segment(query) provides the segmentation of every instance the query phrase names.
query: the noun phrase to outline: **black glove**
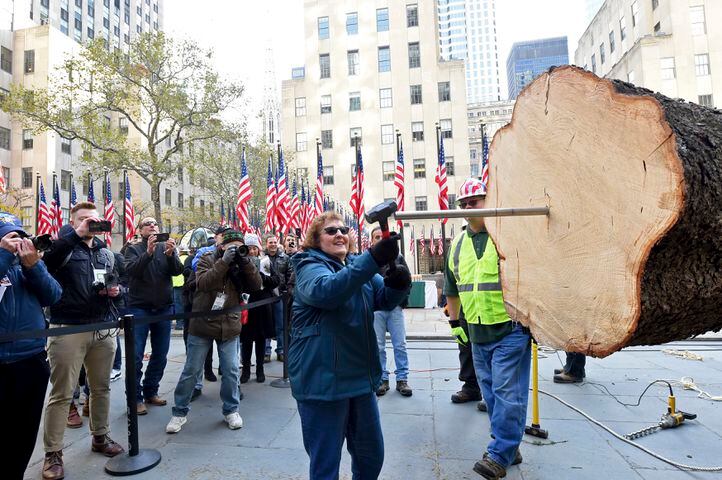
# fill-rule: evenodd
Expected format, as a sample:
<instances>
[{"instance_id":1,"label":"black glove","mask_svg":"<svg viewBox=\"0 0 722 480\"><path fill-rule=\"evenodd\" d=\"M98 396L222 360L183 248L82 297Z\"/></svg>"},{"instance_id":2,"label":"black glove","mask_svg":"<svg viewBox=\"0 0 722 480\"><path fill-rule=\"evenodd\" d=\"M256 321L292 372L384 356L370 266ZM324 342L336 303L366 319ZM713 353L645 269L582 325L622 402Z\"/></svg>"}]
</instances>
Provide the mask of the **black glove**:
<instances>
[{"instance_id":1,"label":"black glove","mask_svg":"<svg viewBox=\"0 0 722 480\"><path fill-rule=\"evenodd\" d=\"M411 285L411 275L409 270L404 265L396 265L396 269L389 269L389 270L384 278L384 283L386 287L398 290L408 290Z\"/></svg>"},{"instance_id":2,"label":"black glove","mask_svg":"<svg viewBox=\"0 0 722 480\"><path fill-rule=\"evenodd\" d=\"M237 251L237 247L235 246L231 246L225 249L222 257L222 261L228 265L232 263L236 256Z\"/></svg>"},{"instance_id":3,"label":"black glove","mask_svg":"<svg viewBox=\"0 0 722 480\"><path fill-rule=\"evenodd\" d=\"M383 239L378 242L369 248L369 251L379 267L383 266L395 261L399 254L399 242L400 236L394 232L389 238Z\"/></svg>"}]
</instances>

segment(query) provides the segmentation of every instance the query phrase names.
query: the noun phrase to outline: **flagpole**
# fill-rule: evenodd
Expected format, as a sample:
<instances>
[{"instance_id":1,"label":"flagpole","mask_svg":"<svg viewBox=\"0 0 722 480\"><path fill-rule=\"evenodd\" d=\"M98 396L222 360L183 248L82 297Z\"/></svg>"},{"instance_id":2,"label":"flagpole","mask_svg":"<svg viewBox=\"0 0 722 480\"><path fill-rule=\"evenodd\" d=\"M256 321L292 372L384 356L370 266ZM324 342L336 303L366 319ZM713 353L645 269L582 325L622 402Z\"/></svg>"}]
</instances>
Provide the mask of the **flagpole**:
<instances>
[{"instance_id":1,"label":"flagpole","mask_svg":"<svg viewBox=\"0 0 722 480\"><path fill-rule=\"evenodd\" d=\"M70 209L69 207L69 211L75 205L72 205L73 181L73 175L72 170L69 176L69 190L70 188L69 195L69 202L68 202Z\"/></svg>"},{"instance_id":2,"label":"flagpole","mask_svg":"<svg viewBox=\"0 0 722 480\"><path fill-rule=\"evenodd\" d=\"M104 204L103 202L104 208L104 212L107 207L107 203L108 197L107 193L108 183L108 170L106 169L104 173L103 190L103 194ZM157 221L159 221L158 218Z\"/></svg>"},{"instance_id":3,"label":"flagpole","mask_svg":"<svg viewBox=\"0 0 722 480\"><path fill-rule=\"evenodd\" d=\"M59 234L58 219L56 215L60 213L62 219L62 214L60 210L60 205L56 204L52 210L52 222L51 220L52 227L52 231L53 239L60 235ZM57 182L57 175L55 171L53 171L53 176L52 186L53 198L55 198L55 190ZM60 193L58 190L58 200L60 197ZM54 204L56 202L53 200Z\"/></svg>"},{"instance_id":4,"label":"flagpole","mask_svg":"<svg viewBox=\"0 0 722 480\"><path fill-rule=\"evenodd\" d=\"M405 251L404 232L403 223L402 221L399 230L401 245L401 255L405 257ZM401 148L401 135L400 131L396 128L396 146L397 162L399 157ZM394 177L396 174L396 166L394 169ZM404 181L405 179L405 167L404 169ZM405 198L405 192L404 195Z\"/></svg>"},{"instance_id":5,"label":"flagpole","mask_svg":"<svg viewBox=\"0 0 722 480\"><path fill-rule=\"evenodd\" d=\"M444 248L443 257L444 261L443 265L446 266L447 253L448 249L446 247L446 236L445 221L441 221L441 226L442 244ZM440 127L438 123L436 123L437 155L437 168L439 168L438 163L439 165L440 144L443 140L440 134ZM448 208L451 208L450 204Z\"/></svg>"},{"instance_id":6,"label":"flagpole","mask_svg":"<svg viewBox=\"0 0 722 480\"><path fill-rule=\"evenodd\" d=\"M128 184L127 170L125 168L123 171L123 213L122 243L125 243L127 236L127 227L126 223L127 213Z\"/></svg>"},{"instance_id":7,"label":"flagpole","mask_svg":"<svg viewBox=\"0 0 722 480\"><path fill-rule=\"evenodd\" d=\"M359 169L360 144L357 132L354 136L355 140L355 152L356 156L355 159L356 171L355 176L357 184L357 197L355 213L356 215L357 237L357 251L359 255L362 253L362 234L360 226L360 217L359 219L361 197L360 199Z\"/></svg>"},{"instance_id":8,"label":"flagpole","mask_svg":"<svg viewBox=\"0 0 722 480\"><path fill-rule=\"evenodd\" d=\"M36 189L35 222L35 233L37 236L38 228L39 207L40 187L40 181L41 177L40 173L36 173Z\"/></svg>"},{"instance_id":9,"label":"flagpole","mask_svg":"<svg viewBox=\"0 0 722 480\"><path fill-rule=\"evenodd\" d=\"M92 184L92 174L89 170L87 174L88 178L88 192L86 192L86 201L87 199L87 193L91 190ZM93 197L93 204L95 200Z\"/></svg>"}]
</instances>

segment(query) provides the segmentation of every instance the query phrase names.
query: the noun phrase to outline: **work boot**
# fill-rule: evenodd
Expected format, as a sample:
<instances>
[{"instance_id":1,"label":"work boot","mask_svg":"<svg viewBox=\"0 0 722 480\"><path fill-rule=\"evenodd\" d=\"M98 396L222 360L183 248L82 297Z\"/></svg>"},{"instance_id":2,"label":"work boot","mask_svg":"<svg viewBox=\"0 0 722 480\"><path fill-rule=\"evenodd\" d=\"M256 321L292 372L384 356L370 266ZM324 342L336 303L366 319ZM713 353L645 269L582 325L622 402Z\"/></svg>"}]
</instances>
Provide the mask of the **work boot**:
<instances>
[{"instance_id":1,"label":"work boot","mask_svg":"<svg viewBox=\"0 0 722 480\"><path fill-rule=\"evenodd\" d=\"M554 369L553 373L555 374L553 375L558 375L564 372L564 369L562 368L557 368L559 369Z\"/></svg>"},{"instance_id":2,"label":"work boot","mask_svg":"<svg viewBox=\"0 0 722 480\"><path fill-rule=\"evenodd\" d=\"M474 471L488 480L497 480L506 477L506 472L505 468L490 458L487 453L484 453L482 460L476 462L473 468Z\"/></svg>"},{"instance_id":3,"label":"work boot","mask_svg":"<svg viewBox=\"0 0 722 480\"><path fill-rule=\"evenodd\" d=\"M398 380L396 383L396 389L401 395L405 397L409 397L412 396L412 390L408 385L407 381L405 380Z\"/></svg>"},{"instance_id":4,"label":"work boot","mask_svg":"<svg viewBox=\"0 0 722 480\"><path fill-rule=\"evenodd\" d=\"M243 365L242 370L240 378L240 383L246 383L250 380L251 370L250 365Z\"/></svg>"},{"instance_id":5,"label":"work boot","mask_svg":"<svg viewBox=\"0 0 722 480\"><path fill-rule=\"evenodd\" d=\"M583 376L579 377L574 376L567 372L562 372L562 373L554 375L553 379L554 383L566 384L573 383L580 383L584 380Z\"/></svg>"},{"instance_id":6,"label":"work boot","mask_svg":"<svg viewBox=\"0 0 722 480\"><path fill-rule=\"evenodd\" d=\"M46 452L44 460L42 474L42 478L45 480L62 480L64 477L63 454L61 450L54 452Z\"/></svg>"},{"instance_id":7,"label":"work boot","mask_svg":"<svg viewBox=\"0 0 722 480\"><path fill-rule=\"evenodd\" d=\"M517 449L514 460L512 461L511 465L517 465L522 463L523 459L519 449Z\"/></svg>"},{"instance_id":8,"label":"work boot","mask_svg":"<svg viewBox=\"0 0 722 480\"><path fill-rule=\"evenodd\" d=\"M197 388L194 388L191 397L191 402L192 402L202 395L202 390Z\"/></svg>"},{"instance_id":9,"label":"work boot","mask_svg":"<svg viewBox=\"0 0 722 480\"><path fill-rule=\"evenodd\" d=\"M488 412L488 408L487 405L483 399L483 397L477 404L477 410L481 412Z\"/></svg>"},{"instance_id":10,"label":"work boot","mask_svg":"<svg viewBox=\"0 0 722 480\"><path fill-rule=\"evenodd\" d=\"M204 377L207 381L212 382L216 382L218 379L216 375L214 373L212 369L209 369L204 372Z\"/></svg>"},{"instance_id":11,"label":"work boot","mask_svg":"<svg viewBox=\"0 0 722 480\"><path fill-rule=\"evenodd\" d=\"M376 390L376 394L379 398L380 397L386 394L390 388L388 380L383 380L381 386Z\"/></svg>"},{"instance_id":12,"label":"work boot","mask_svg":"<svg viewBox=\"0 0 722 480\"><path fill-rule=\"evenodd\" d=\"M451 401L458 404L465 403L472 401L477 401L482 400L481 392L477 391L467 390L462 388L461 390L451 395Z\"/></svg>"},{"instance_id":13,"label":"work boot","mask_svg":"<svg viewBox=\"0 0 722 480\"><path fill-rule=\"evenodd\" d=\"M150 405L157 406L163 406L167 405L167 400L163 399L157 395L145 399L145 403Z\"/></svg>"},{"instance_id":14,"label":"work boot","mask_svg":"<svg viewBox=\"0 0 722 480\"><path fill-rule=\"evenodd\" d=\"M270 363L271 361L271 356L272 355L268 354L264 356L264 363Z\"/></svg>"},{"instance_id":15,"label":"work boot","mask_svg":"<svg viewBox=\"0 0 722 480\"><path fill-rule=\"evenodd\" d=\"M88 398L83 406L82 411L82 416L85 417L89 417L90 415L90 398Z\"/></svg>"},{"instance_id":16,"label":"work boot","mask_svg":"<svg viewBox=\"0 0 722 480\"><path fill-rule=\"evenodd\" d=\"M73 401L69 408L69 412L66 425L69 428L80 428L83 424L82 419L78 413L77 407Z\"/></svg>"},{"instance_id":17,"label":"work boot","mask_svg":"<svg viewBox=\"0 0 722 480\"><path fill-rule=\"evenodd\" d=\"M256 381L259 383L264 383L266 379L263 366L263 365L258 364L256 368Z\"/></svg>"},{"instance_id":18,"label":"work boot","mask_svg":"<svg viewBox=\"0 0 722 480\"><path fill-rule=\"evenodd\" d=\"M140 402L137 403L136 411L138 416L145 415L148 413L147 408L144 403Z\"/></svg>"},{"instance_id":19,"label":"work boot","mask_svg":"<svg viewBox=\"0 0 722 480\"><path fill-rule=\"evenodd\" d=\"M108 457L113 457L119 454L125 452L122 446L111 439L106 433L105 435L94 435L92 440L91 449L94 452L102 453Z\"/></svg>"}]
</instances>

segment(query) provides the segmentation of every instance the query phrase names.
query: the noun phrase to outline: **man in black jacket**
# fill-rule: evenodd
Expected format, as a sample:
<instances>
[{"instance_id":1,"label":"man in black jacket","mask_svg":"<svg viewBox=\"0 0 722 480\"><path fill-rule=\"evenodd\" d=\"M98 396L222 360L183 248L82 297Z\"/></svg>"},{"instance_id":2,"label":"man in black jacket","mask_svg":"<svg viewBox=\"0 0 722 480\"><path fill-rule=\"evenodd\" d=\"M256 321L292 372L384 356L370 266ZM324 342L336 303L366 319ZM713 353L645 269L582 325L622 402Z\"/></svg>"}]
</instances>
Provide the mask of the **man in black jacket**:
<instances>
[{"instance_id":1,"label":"man in black jacket","mask_svg":"<svg viewBox=\"0 0 722 480\"><path fill-rule=\"evenodd\" d=\"M280 277L281 282L278 288L274 293L276 295L284 295L288 290L291 279L292 270L288 256L279 247L278 237L274 234L271 234L266 237L266 253L274 268ZM278 361L283 361L284 350L283 339L284 318L283 317L283 306L282 302L276 302L271 305L272 309L276 333L276 352ZM264 361L270 362L271 358L271 350L270 338L266 342L266 353Z\"/></svg>"},{"instance_id":2,"label":"man in black jacket","mask_svg":"<svg viewBox=\"0 0 722 480\"><path fill-rule=\"evenodd\" d=\"M175 242L172 238L165 242L156 242L156 236L159 232L158 223L153 217L143 218L139 226L139 232L143 241L128 247L125 254L125 265L129 280L129 291L126 310L136 318L161 315L169 315L173 313L172 277L184 271L175 248ZM151 405L161 406L166 405L166 401L158 396L159 384L165 369L170 342L171 328L171 320L165 320L148 324L135 326L135 336L137 384L137 413L142 416L148 413L143 401ZM150 333L151 355L141 387L141 379L143 375L142 366L146 342Z\"/></svg>"},{"instance_id":3,"label":"man in black jacket","mask_svg":"<svg viewBox=\"0 0 722 480\"><path fill-rule=\"evenodd\" d=\"M123 448L109 437L110 374L116 348L116 340L109 330L50 337L46 346L51 370L50 381L52 385L45 413L44 428L44 445L46 454L43 470L43 479L56 479L64 477L64 467L62 459L63 437L74 386L77 382L81 366L85 364L90 390L90 429L93 436L91 449L111 457L123 452ZM93 203L84 202L76 205L71 211L71 228L64 228L61 235L44 258L49 271L63 288L61 300L51 307L51 328L100 322L111 321L116 317L120 296L118 267L112 252L88 230L90 225L101 220Z\"/></svg>"}]
</instances>

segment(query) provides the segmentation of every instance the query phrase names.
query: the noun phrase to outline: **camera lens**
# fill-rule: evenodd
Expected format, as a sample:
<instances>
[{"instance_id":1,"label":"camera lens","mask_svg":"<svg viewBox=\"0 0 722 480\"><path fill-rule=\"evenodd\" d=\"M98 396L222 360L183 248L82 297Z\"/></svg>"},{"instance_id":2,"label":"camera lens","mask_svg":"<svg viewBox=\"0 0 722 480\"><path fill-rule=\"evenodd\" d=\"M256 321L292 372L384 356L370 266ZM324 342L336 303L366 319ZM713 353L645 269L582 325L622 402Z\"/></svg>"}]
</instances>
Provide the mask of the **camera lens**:
<instances>
[{"instance_id":1,"label":"camera lens","mask_svg":"<svg viewBox=\"0 0 722 480\"><path fill-rule=\"evenodd\" d=\"M244 245L239 245L237 248L237 255L242 256L247 256L249 252L249 250L248 246Z\"/></svg>"},{"instance_id":2,"label":"camera lens","mask_svg":"<svg viewBox=\"0 0 722 480\"><path fill-rule=\"evenodd\" d=\"M53 242L51 236L47 234L39 236L33 237L32 236L31 240L36 250L40 252L49 250L52 246Z\"/></svg>"}]
</instances>

